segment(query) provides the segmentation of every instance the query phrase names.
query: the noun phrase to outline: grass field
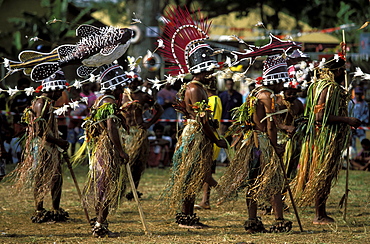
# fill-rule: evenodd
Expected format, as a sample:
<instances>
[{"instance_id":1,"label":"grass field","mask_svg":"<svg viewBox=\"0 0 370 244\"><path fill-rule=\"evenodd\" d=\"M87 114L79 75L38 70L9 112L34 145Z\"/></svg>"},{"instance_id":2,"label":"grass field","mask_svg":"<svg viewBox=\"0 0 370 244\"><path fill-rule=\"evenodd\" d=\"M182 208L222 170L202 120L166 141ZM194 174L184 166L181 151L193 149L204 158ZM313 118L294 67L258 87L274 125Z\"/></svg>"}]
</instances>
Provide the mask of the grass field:
<instances>
[{"instance_id":1,"label":"grass field","mask_svg":"<svg viewBox=\"0 0 370 244\"><path fill-rule=\"evenodd\" d=\"M0 191L1 210L0 219L0 243L244 243L370 243L370 172L356 171L349 171L349 193L347 217L347 221L343 221L343 210L338 208L339 199L344 195L345 181L345 170L340 173L339 180L333 189L328 201L328 212L336 220L336 224L316 226L311 224L314 216L313 207L299 210L300 216L304 231L300 232L293 210L285 214L286 218L293 221L293 228L290 233L278 234L260 234L250 235L246 234L242 224L248 218L242 193L235 202L229 202L217 207L214 200L211 205L212 210L200 210L195 213L201 217L201 221L211 226L211 228L200 230L190 230L179 228L174 222L174 215L169 215L166 205L158 198L169 178L170 170L153 168L146 170L138 190L143 193L141 202L151 235L145 235L135 201L123 201L117 211L109 216L110 229L115 232L119 232L121 237L97 239L91 236L90 228L87 222L79 201L78 196L69 172L65 170L63 193L61 206L70 213L70 221L63 223L54 223L32 224L30 218L33 213L33 198L30 190L18 194L13 191L10 183L0 182ZM88 168L81 166L75 170L81 189L85 180ZM273 216L265 215L261 218L267 228L273 221ZM215 178L218 179L224 171L225 167L217 167ZM50 209L50 201L48 197L45 208ZM10 165L7 172L12 169Z\"/></svg>"}]
</instances>

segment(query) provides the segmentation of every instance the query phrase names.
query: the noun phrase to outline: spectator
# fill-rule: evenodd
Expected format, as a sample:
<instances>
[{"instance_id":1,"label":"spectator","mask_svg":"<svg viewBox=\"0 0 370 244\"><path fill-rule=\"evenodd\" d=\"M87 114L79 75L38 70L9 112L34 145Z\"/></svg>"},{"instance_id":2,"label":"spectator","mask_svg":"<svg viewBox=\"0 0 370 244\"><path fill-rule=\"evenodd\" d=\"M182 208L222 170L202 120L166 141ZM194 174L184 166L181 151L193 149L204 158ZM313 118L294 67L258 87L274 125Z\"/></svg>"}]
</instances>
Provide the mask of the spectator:
<instances>
[{"instance_id":1,"label":"spectator","mask_svg":"<svg viewBox=\"0 0 370 244\"><path fill-rule=\"evenodd\" d=\"M0 182L6 174L5 168L6 164L7 153L6 152L4 146L5 137L6 133L9 129L8 125L7 127L7 122L6 117L2 114L0 114Z\"/></svg>"},{"instance_id":2,"label":"spectator","mask_svg":"<svg viewBox=\"0 0 370 244\"><path fill-rule=\"evenodd\" d=\"M9 129L6 134L5 136L4 143L4 148L7 155L7 163L17 164L21 159L22 150L21 146L19 142L19 137L13 137L14 133L15 132L11 129Z\"/></svg>"},{"instance_id":3,"label":"spectator","mask_svg":"<svg viewBox=\"0 0 370 244\"><path fill-rule=\"evenodd\" d=\"M30 87L31 83L29 79L25 78L22 78L18 80L17 85L17 89L19 90L14 96L10 98L9 103L10 112L16 113L13 116L13 125L14 131L17 135L22 129L19 122L20 122L22 114L25 108L31 105L31 101L33 100L33 96L28 96L24 90L26 88Z\"/></svg>"},{"instance_id":4,"label":"spectator","mask_svg":"<svg viewBox=\"0 0 370 244\"><path fill-rule=\"evenodd\" d=\"M92 91L92 84L90 83L86 83L82 85L82 90L80 94L81 97L87 97L88 99L88 108L90 108L94 103L97 98L96 94Z\"/></svg>"},{"instance_id":5,"label":"spectator","mask_svg":"<svg viewBox=\"0 0 370 244\"><path fill-rule=\"evenodd\" d=\"M172 105L176 99L176 97L177 91L173 89L171 85L167 83L166 83L165 87L158 92L157 95L157 100L159 104L163 107L164 111L160 119L175 119L177 118L177 114L175 110ZM163 124L167 125L170 123L164 123Z\"/></svg>"},{"instance_id":6,"label":"spectator","mask_svg":"<svg viewBox=\"0 0 370 244\"><path fill-rule=\"evenodd\" d=\"M233 108L241 106L243 102L243 98L241 94L235 90L234 89L234 81L230 78L229 78L225 80L225 85L227 90L219 94L219 96L222 102L222 115L221 119L224 120L232 120L232 111L231 111ZM232 123L231 122L231 121L221 122L220 128L221 132L223 135ZM230 141L230 138L227 140Z\"/></svg>"},{"instance_id":7,"label":"spectator","mask_svg":"<svg viewBox=\"0 0 370 244\"><path fill-rule=\"evenodd\" d=\"M349 112L349 115L358 119L362 122L361 126L367 126L367 125L369 121L369 111L367 102L363 99L364 92L362 87L358 86L354 88L355 94L355 96L352 101L353 102L349 102L348 108ZM352 140L351 145L355 151L356 153L357 151L356 144L357 138L358 138L360 142L367 137L366 136L365 130L361 129L355 129L353 130L352 131Z\"/></svg>"},{"instance_id":8,"label":"spectator","mask_svg":"<svg viewBox=\"0 0 370 244\"><path fill-rule=\"evenodd\" d=\"M164 135L170 137L172 141L171 145L169 149L169 158L172 159L175 149L175 147L177 143L177 139L179 136L179 131L181 132L182 127L179 127L177 123L172 123L168 126L165 126L164 131ZM171 160L169 163L171 164Z\"/></svg>"},{"instance_id":9,"label":"spectator","mask_svg":"<svg viewBox=\"0 0 370 244\"><path fill-rule=\"evenodd\" d=\"M64 140L68 139L67 138L68 131L67 118L66 119L67 114L64 116L60 116L57 117L58 129L61 134L60 137ZM61 97L57 100L55 101L54 106L57 108L62 107L67 104L69 103L69 97L68 93L64 90L62 93Z\"/></svg>"},{"instance_id":10,"label":"spectator","mask_svg":"<svg viewBox=\"0 0 370 244\"><path fill-rule=\"evenodd\" d=\"M172 138L168 136L163 136L164 130L164 126L158 123L154 125L153 129L155 134L154 136L150 136L148 137L150 144L150 153L148 159L148 165L151 167L155 167L164 168L169 165L169 150L172 146Z\"/></svg>"},{"instance_id":11,"label":"spectator","mask_svg":"<svg viewBox=\"0 0 370 244\"><path fill-rule=\"evenodd\" d=\"M6 92L1 92L0 95L0 112L7 112L5 111L9 108L7 106L9 98L9 94ZM7 89L0 81L0 89L5 90Z\"/></svg>"},{"instance_id":12,"label":"spectator","mask_svg":"<svg viewBox=\"0 0 370 244\"><path fill-rule=\"evenodd\" d=\"M155 94L154 94L156 90L153 90L153 83L148 81L147 79L146 79L143 84L142 87L143 90L141 91L148 93L150 95L155 96Z\"/></svg>"},{"instance_id":13,"label":"spectator","mask_svg":"<svg viewBox=\"0 0 370 244\"><path fill-rule=\"evenodd\" d=\"M82 127L81 127L83 120L82 118L75 118L71 117L68 126L68 134L67 139L68 141L71 145L71 154L73 155L75 151L76 145L76 143L82 144L84 139L80 139L82 135L83 137L84 131ZM88 109L87 105L83 102L79 102L79 106L75 109L70 111L70 116L86 116L88 113ZM77 101L81 98L77 90L72 88L70 94L71 94L71 98L73 101Z\"/></svg>"},{"instance_id":14,"label":"spectator","mask_svg":"<svg viewBox=\"0 0 370 244\"><path fill-rule=\"evenodd\" d=\"M370 169L370 140L366 138L361 141L362 150L361 151L351 162L353 169L358 170L365 170L369 171Z\"/></svg>"}]
</instances>

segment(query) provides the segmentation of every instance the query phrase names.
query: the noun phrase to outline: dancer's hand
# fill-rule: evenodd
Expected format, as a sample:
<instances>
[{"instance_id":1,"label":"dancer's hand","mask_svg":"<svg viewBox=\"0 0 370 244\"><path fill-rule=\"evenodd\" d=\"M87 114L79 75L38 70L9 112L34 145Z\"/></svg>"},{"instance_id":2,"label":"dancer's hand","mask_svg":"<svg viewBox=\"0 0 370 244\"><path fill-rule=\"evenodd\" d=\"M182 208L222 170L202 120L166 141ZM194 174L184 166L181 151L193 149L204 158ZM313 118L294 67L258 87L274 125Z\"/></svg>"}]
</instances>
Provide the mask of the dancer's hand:
<instances>
[{"instance_id":1,"label":"dancer's hand","mask_svg":"<svg viewBox=\"0 0 370 244\"><path fill-rule=\"evenodd\" d=\"M287 126L286 129L286 131L291 138L293 135L294 135L296 127L294 126Z\"/></svg>"},{"instance_id":2,"label":"dancer's hand","mask_svg":"<svg viewBox=\"0 0 370 244\"><path fill-rule=\"evenodd\" d=\"M276 152L279 157L282 157L284 155L285 151L285 147L281 145L277 145L275 149Z\"/></svg>"},{"instance_id":3,"label":"dancer's hand","mask_svg":"<svg viewBox=\"0 0 370 244\"><path fill-rule=\"evenodd\" d=\"M58 145L63 151L67 151L69 147L69 142L65 140L61 140L57 143Z\"/></svg>"},{"instance_id":4,"label":"dancer's hand","mask_svg":"<svg viewBox=\"0 0 370 244\"><path fill-rule=\"evenodd\" d=\"M123 160L124 158L124 162L127 163L128 163L129 159L129 158L128 154L124 152L120 152L119 155Z\"/></svg>"},{"instance_id":5,"label":"dancer's hand","mask_svg":"<svg viewBox=\"0 0 370 244\"><path fill-rule=\"evenodd\" d=\"M140 126L139 124L139 128L144 129L146 130L150 128L151 124L149 123L144 122L144 124L143 122Z\"/></svg>"},{"instance_id":6,"label":"dancer's hand","mask_svg":"<svg viewBox=\"0 0 370 244\"><path fill-rule=\"evenodd\" d=\"M219 139L221 140L217 140L216 145L221 148L227 148L227 144L225 140L223 139Z\"/></svg>"},{"instance_id":7,"label":"dancer's hand","mask_svg":"<svg viewBox=\"0 0 370 244\"><path fill-rule=\"evenodd\" d=\"M351 127L352 126L356 128L358 127L363 123L358 119L353 117L349 117L348 119L348 123Z\"/></svg>"}]
</instances>

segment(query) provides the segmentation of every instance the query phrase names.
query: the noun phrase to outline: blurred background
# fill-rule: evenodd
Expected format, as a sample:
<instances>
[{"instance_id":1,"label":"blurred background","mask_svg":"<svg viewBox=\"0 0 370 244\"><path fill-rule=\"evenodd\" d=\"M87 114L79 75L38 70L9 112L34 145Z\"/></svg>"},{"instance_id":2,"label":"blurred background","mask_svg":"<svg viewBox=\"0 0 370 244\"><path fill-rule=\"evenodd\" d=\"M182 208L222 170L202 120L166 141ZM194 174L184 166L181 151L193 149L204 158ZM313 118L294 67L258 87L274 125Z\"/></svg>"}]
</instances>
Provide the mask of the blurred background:
<instances>
[{"instance_id":1,"label":"blurred background","mask_svg":"<svg viewBox=\"0 0 370 244\"><path fill-rule=\"evenodd\" d=\"M49 52L58 45L76 42L75 29L81 24L91 24L95 26L109 25L134 28L135 36L127 55L136 57L145 55L147 51L155 49L163 14L168 5L175 5L186 6L191 10L200 9L213 23L210 33L209 43L216 48L223 48L227 50L242 50L247 47L234 39L230 40L229 35L236 35L243 39L246 43L258 46L268 43L268 34L272 33L282 39L292 39L303 43L302 51L309 54L312 60L319 60L323 57L330 57L340 50L339 44L342 40L342 30L345 31L347 47L348 70L352 71L359 66L365 74L370 72L368 61L370 50L370 33L368 28L358 29L369 20L369 1L365 0L348 1L332 0L308 0L304 1L288 0L251 0L247 1L233 0L209 0L205 1L185 0L76 0L0 0L0 57L16 60L19 53L23 50L37 50L41 52ZM143 67L141 75L145 79L163 75L163 60L159 68L154 64ZM2 84L6 86L13 86L23 73L19 72L8 77ZM67 78L74 79L73 69L67 73ZM1 65L0 74L3 78L7 72ZM140 19L142 23L133 24L133 19ZM119 62L124 64L125 57ZM257 63L255 69L260 69ZM150 62L158 62L157 59Z\"/></svg>"},{"instance_id":2,"label":"blurred background","mask_svg":"<svg viewBox=\"0 0 370 244\"><path fill-rule=\"evenodd\" d=\"M341 52L341 44L345 35L347 58L346 69L353 88L358 86L362 93L361 98L370 103L370 80L353 74L358 66L365 73L370 73L369 57L370 53L370 30L368 26L370 10L368 0L308 0L304 1L288 0L209 0L205 1L185 0L0 0L0 78L0 114L6 116L3 121L9 120L10 127L14 132L10 133L9 140L20 131L19 126L20 115L25 107L29 105L32 98L21 92L15 96L11 96L3 90L17 86L19 90L30 85L34 87L39 86L20 71L8 76L3 63L4 58L17 61L20 51L33 50L46 53L63 44L74 44L80 39L76 37L76 28L82 24L89 24L98 27L106 26L127 27L134 30L134 35L127 53L117 61L123 66L127 68L127 56L144 57L149 49L152 53L158 45L157 41L164 20L163 16L167 7L177 5L192 10L200 10L212 23L208 43L215 49L222 49L230 51L247 49L247 45L261 46L269 43L271 33L281 39L301 42L303 52L309 55L308 63L317 63L323 58L330 58L335 54ZM140 63L143 85L165 109L171 110L176 93L180 88L181 82L177 81L172 87L163 88L162 92L152 89L147 79L165 79L165 62L157 53L154 59ZM245 72L250 63L244 62L232 68L227 77L218 77L217 92L225 91L225 80L232 77L235 83L233 89L241 93L244 99L252 88L254 80L262 74L262 61L260 57L240 80L232 74ZM94 83L76 91L70 90L62 104L82 96L96 97L99 90ZM176 121L177 117L169 117L165 112L160 121L166 128L163 133L173 139L171 146L175 146L176 128L172 120ZM80 124L72 124L75 115L80 123L86 114L75 114L71 113L60 119L60 127L68 127L69 132L80 128ZM68 81L71 85L77 77L75 65L67 65L63 70ZM227 54L216 55L220 62L224 62ZM237 35L243 42L229 36ZM161 93L170 94L170 100ZM152 114L144 115L145 118L151 118ZM369 124L365 120L364 125Z\"/></svg>"}]
</instances>

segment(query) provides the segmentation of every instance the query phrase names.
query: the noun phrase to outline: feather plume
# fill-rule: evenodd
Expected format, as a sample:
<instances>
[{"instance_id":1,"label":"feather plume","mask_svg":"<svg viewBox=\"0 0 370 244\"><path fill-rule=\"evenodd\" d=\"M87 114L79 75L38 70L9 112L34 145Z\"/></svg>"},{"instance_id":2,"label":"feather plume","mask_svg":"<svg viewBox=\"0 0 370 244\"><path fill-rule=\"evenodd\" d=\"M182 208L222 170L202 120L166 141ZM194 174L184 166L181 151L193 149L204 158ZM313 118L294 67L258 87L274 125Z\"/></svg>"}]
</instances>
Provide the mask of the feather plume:
<instances>
[{"instance_id":1,"label":"feather plume","mask_svg":"<svg viewBox=\"0 0 370 244\"><path fill-rule=\"evenodd\" d=\"M171 7L165 14L166 24L163 30L162 40L164 45L161 50L161 53L167 62L171 63L173 66L169 67L169 73L173 76L189 73L189 71L186 60L186 49L190 43L200 42L208 39L208 33L210 25L208 19L204 19L200 12L201 11L191 13L186 9Z\"/></svg>"}]
</instances>

